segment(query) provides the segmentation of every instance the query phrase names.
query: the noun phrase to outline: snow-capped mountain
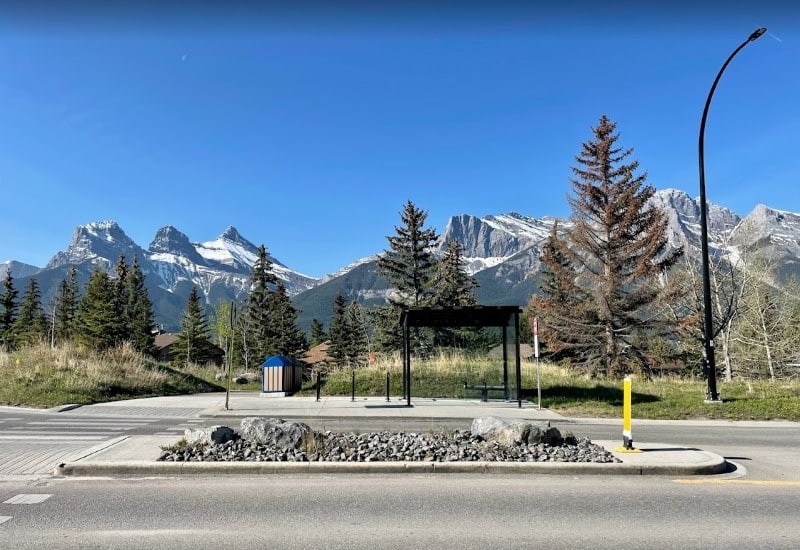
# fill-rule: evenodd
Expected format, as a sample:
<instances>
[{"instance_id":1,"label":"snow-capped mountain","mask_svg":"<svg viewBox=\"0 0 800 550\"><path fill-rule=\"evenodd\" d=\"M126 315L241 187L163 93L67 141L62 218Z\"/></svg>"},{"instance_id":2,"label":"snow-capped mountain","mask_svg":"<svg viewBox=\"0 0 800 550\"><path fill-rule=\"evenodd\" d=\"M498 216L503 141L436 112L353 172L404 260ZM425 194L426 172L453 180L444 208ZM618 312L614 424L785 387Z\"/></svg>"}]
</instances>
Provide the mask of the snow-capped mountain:
<instances>
[{"instance_id":1,"label":"snow-capped mountain","mask_svg":"<svg viewBox=\"0 0 800 550\"><path fill-rule=\"evenodd\" d=\"M215 240L195 243L172 225L160 228L146 250L134 243L114 221L88 223L76 228L66 250L56 253L43 270L15 262L0 263L0 272L9 265L16 280L36 274L45 301L50 298L71 265L76 265L81 285L97 265L112 273L121 253L130 263L135 256L142 267L159 322L172 329L176 329L190 289L195 285L210 307L224 300L241 299L247 291L258 248L230 226ZM462 245L469 272L480 284L477 292L479 303L525 305L537 286L541 248L557 219L552 217L534 218L511 212L481 217L465 214L452 216L440 236L435 252L443 253L449 240L455 239ZM744 219L725 207L709 203L708 221L711 252L734 258L745 248L756 248L775 257L787 273L796 272L800 263L800 215L759 205ZM300 324L307 328L313 316L327 324L336 294L341 292L348 300L357 300L369 305L384 302L390 289L380 277L376 264L377 254L354 262L319 280L298 273L271 256L275 274L282 280L300 313ZM658 190L650 201L667 212L669 241L672 246L700 250L700 201L678 189Z\"/></svg>"},{"instance_id":2,"label":"snow-capped mountain","mask_svg":"<svg viewBox=\"0 0 800 550\"><path fill-rule=\"evenodd\" d=\"M45 269L52 269L65 266L81 264L88 262L107 271L112 271L120 255L124 254L129 260L135 257L143 258L146 254L143 249L127 236L117 223L113 221L99 221L76 227L66 250L58 253L49 261Z\"/></svg>"},{"instance_id":3,"label":"snow-capped mountain","mask_svg":"<svg viewBox=\"0 0 800 550\"><path fill-rule=\"evenodd\" d=\"M4 278L9 270L14 278L25 277L34 274L40 270L38 267L28 264L12 260L10 260L0 263L0 278Z\"/></svg>"},{"instance_id":4,"label":"snow-capped mountain","mask_svg":"<svg viewBox=\"0 0 800 550\"><path fill-rule=\"evenodd\" d=\"M466 214L451 217L439 241L438 252L443 253L449 241L456 240L462 246L469 274L474 274L508 261L522 251L536 246L547 237L555 220L554 218L535 219L513 212L503 215L492 215L481 218Z\"/></svg>"},{"instance_id":5,"label":"snow-capped mountain","mask_svg":"<svg viewBox=\"0 0 800 550\"><path fill-rule=\"evenodd\" d=\"M770 208L764 205L757 205L753 211L740 221L731 233L729 249L729 255L734 261L748 251L756 252L776 263L779 278L798 274L800 270L800 215L790 212Z\"/></svg>"},{"instance_id":6,"label":"snow-capped mountain","mask_svg":"<svg viewBox=\"0 0 800 550\"><path fill-rule=\"evenodd\" d=\"M668 214L668 235L670 244L674 247L680 248L687 244L696 247L700 247L700 204L699 199L693 199L685 192L674 189L658 190L651 199L651 204L661 208ZM707 222L710 248L722 249L726 246L730 238L731 232L741 220L737 214L726 208L712 203L708 203Z\"/></svg>"},{"instance_id":7,"label":"snow-capped mountain","mask_svg":"<svg viewBox=\"0 0 800 550\"><path fill-rule=\"evenodd\" d=\"M43 302L52 298L59 281L65 278L70 265L78 268L79 281L83 284L94 268L98 267L114 275L115 267L122 254L130 265L135 257L141 266L154 305L157 321L171 329L176 328L189 291L194 285L208 306L213 306L223 300L239 300L247 293L253 266L257 258L258 248L245 238L231 225L216 239L206 242L194 243L183 233L170 225L160 228L147 249L142 248L126 235L122 228L114 221L101 221L79 226L75 229L66 250L56 253L43 270L36 269L23 275L14 268L12 272L17 278L35 274L42 289ZM317 280L292 270L274 258L268 255L273 264L273 271L282 281L291 296L313 287Z\"/></svg>"}]
</instances>

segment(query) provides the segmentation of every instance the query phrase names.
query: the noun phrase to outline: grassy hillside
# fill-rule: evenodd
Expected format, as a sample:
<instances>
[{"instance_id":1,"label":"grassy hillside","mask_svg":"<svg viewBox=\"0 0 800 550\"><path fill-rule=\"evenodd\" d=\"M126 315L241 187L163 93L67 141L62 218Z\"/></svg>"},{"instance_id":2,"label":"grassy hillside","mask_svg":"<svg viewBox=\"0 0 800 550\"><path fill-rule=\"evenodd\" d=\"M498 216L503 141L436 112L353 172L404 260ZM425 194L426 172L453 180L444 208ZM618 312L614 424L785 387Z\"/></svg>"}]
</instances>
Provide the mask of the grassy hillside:
<instances>
[{"instance_id":1,"label":"grassy hillside","mask_svg":"<svg viewBox=\"0 0 800 550\"><path fill-rule=\"evenodd\" d=\"M0 388L0 404L39 407L48 407L72 403L86 404L141 397L194 393L210 391L224 391L224 387L214 382L214 374L218 371L213 367L193 367L189 369L176 369L147 358L127 347L116 349L101 353L70 346L52 349L45 344L12 353L0 352L0 377L4 382Z\"/></svg>"}]
</instances>

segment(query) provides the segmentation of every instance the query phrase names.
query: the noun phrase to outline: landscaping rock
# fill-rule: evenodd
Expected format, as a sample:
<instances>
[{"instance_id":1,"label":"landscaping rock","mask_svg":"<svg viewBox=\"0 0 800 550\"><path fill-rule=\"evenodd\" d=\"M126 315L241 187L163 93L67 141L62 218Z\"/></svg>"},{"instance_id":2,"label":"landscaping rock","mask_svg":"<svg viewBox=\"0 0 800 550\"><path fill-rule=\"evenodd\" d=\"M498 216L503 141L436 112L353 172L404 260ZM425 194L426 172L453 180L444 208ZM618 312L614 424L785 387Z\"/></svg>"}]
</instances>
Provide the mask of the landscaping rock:
<instances>
[{"instance_id":1,"label":"landscaping rock","mask_svg":"<svg viewBox=\"0 0 800 550\"><path fill-rule=\"evenodd\" d=\"M184 437L189 445L197 445L202 446L212 444L223 444L238 439L238 435L232 428L225 426L214 426L195 430L185 430Z\"/></svg>"},{"instance_id":2,"label":"landscaping rock","mask_svg":"<svg viewBox=\"0 0 800 550\"><path fill-rule=\"evenodd\" d=\"M576 440L574 445L551 446L543 443L532 445L526 443L507 445L494 441L490 442L467 431L455 430L451 432L427 433L383 432L359 434L329 432L317 433L298 448L277 446L273 441L259 444L243 438L205 447L191 445L173 450L166 449L159 459L165 461L263 461L286 462L373 462L377 461L462 462L486 461L495 462L584 462L607 463L620 462L617 458L600 446L585 438Z\"/></svg>"},{"instance_id":3,"label":"landscaping rock","mask_svg":"<svg viewBox=\"0 0 800 550\"><path fill-rule=\"evenodd\" d=\"M240 434L247 441L257 444L270 444L282 449L297 449L306 443L314 435L311 429L307 424L300 422L289 422L282 419L257 417L248 417L241 420Z\"/></svg>"},{"instance_id":4,"label":"landscaping rock","mask_svg":"<svg viewBox=\"0 0 800 550\"><path fill-rule=\"evenodd\" d=\"M547 439L551 441L558 440L560 434L556 428L551 428L548 421L535 422L531 421L490 416L473 419L471 427L471 433L482 438L487 441L494 441L506 445L518 444L522 443L533 444L543 443ZM545 435L549 432L552 432L550 436Z\"/></svg>"}]
</instances>

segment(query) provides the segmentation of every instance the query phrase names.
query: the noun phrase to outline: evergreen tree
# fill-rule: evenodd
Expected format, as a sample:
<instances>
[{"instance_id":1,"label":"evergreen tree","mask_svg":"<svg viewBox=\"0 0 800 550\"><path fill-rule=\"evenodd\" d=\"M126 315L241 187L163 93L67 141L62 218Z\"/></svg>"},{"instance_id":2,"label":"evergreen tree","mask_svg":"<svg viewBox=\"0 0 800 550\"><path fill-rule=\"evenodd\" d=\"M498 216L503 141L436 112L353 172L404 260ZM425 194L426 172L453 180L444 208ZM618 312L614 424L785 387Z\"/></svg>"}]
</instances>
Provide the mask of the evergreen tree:
<instances>
[{"instance_id":1,"label":"evergreen tree","mask_svg":"<svg viewBox=\"0 0 800 550\"><path fill-rule=\"evenodd\" d=\"M551 359L557 361L573 356L580 356L584 347L597 345L591 339L585 340L579 326L596 326L599 322L592 307L581 307L582 304L591 304L591 297L586 290L575 283L575 271L567 256L565 249L566 244L559 236L559 226L556 221L551 230L548 240L544 243L540 257L541 267L539 280L540 296L533 296L530 305L530 315L539 317L540 341L550 355Z\"/></svg>"},{"instance_id":2,"label":"evergreen tree","mask_svg":"<svg viewBox=\"0 0 800 550\"><path fill-rule=\"evenodd\" d=\"M128 275L129 271L126 261L125 255L121 254L115 267L115 278L113 278L115 307L117 311L119 320L119 328L118 341L130 341L129 325L130 327L130 312L128 311L129 301Z\"/></svg>"},{"instance_id":3,"label":"evergreen tree","mask_svg":"<svg viewBox=\"0 0 800 550\"><path fill-rule=\"evenodd\" d=\"M348 322L347 307L344 296L339 292L334 301L333 312L333 316L330 323L329 336L330 342L329 353L336 363L340 365L345 365L352 357L349 356L350 348L350 337L351 329Z\"/></svg>"},{"instance_id":4,"label":"evergreen tree","mask_svg":"<svg viewBox=\"0 0 800 550\"><path fill-rule=\"evenodd\" d=\"M83 295L80 300L75 321L76 339L81 343L93 349L106 349L119 344L120 324L115 288L107 273L99 268L95 268L85 286Z\"/></svg>"},{"instance_id":5,"label":"evergreen tree","mask_svg":"<svg viewBox=\"0 0 800 550\"><path fill-rule=\"evenodd\" d=\"M10 269L6 271L3 283L3 291L0 297L0 344L4 349L9 350L13 349L13 341L11 329L17 314L17 300L18 292L14 287L13 278Z\"/></svg>"},{"instance_id":6,"label":"evergreen tree","mask_svg":"<svg viewBox=\"0 0 800 550\"><path fill-rule=\"evenodd\" d=\"M54 327L56 340L60 342L65 342L73 339L74 335L75 321L78 309L79 291L77 279L77 270L75 266L71 264L68 274L68 278L61 281L59 285L56 300Z\"/></svg>"},{"instance_id":7,"label":"evergreen tree","mask_svg":"<svg viewBox=\"0 0 800 550\"><path fill-rule=\"evenodd\" d=\"M41 295L37 281L34 277L31 277L27 288L20 305L19 312L11 327L11 334L15 347L33 345L46 339L49 328L49 322L41 303Z\"/></svg>"},{"instance_id":8,"label":"evergreen tree","mask_svg":"<svg viewBox=\"0 0 800 550\"><path fill-rule=\"evenodd\" d=\"M267 344L264 349L265 357L269 355L276 355L295 356L305 349L307 345L304 333L297 327L297 312L293 306L283 283L278 282L275 291L271 293L269 300L268 331Z\"/></svg>"},{"instance_id":9,"label":"evergreen tree","mask_svg":"<svg viewBox=\"0 0 800 550\"><path fill-rule=\"evenodd\" d=\"M259 363L268 356L273 345L270 341L270 320L271 296L278 282L278 278L273 272L273 264L268 258L265 246L261 245L258 249L258 256L253 268L250 290L246 309L247 321L245 325L248 331L246 337L254 358Z\"/></svg>"},{"instance_id":10,"label":"evergreen tree","mask_svg":"<svg viewBox=\"0 0 800 550\"><path fill-rule=\"evenodd\" d=\"M355 361L358 361L366 356L368 348L367 328L362 306L354 301L347 306L347 324L349 332L347 342L347 355Z\"/></svg>"},{"instance_id":11,"label":"evergreen tree","mask_svg":"<svg viewBox=\"0 0 800 550\"><path fill-rule=\"evenodd\" d=\"M312 318L310 329L310 345L315 346L323 342L327 339L327 335L324 329L323 323L316 318Z\"/></svg>"},{"instance_id":12,"label":"evergreen tree","mask_svg":"<svg viewBox=\"0 0 800 550\"><path fill-rule=\"evenodd\" d=\"M182 316L181 325L181 331L177 336L177 340L173 346L173 360L176 364L187 366L192 363L202 364L211 359L210 351L211 345L209 328L196 286L193 286L187 300L187 304Z\"/></svg>"},{"instance_id":13,"label":"evergreen tree","mask_svg":"<svg viewBox=\"0 0 800 550\"><path fill-rule=\"evenodd\" d=\"M136 351L150 355L154 354L154 317L152 305L145 283L145 278L137 258L135 256L133 262L125 277L126 285L122 295L126 300L124 308L124 318L127 323L127 327L125 331L128 340Z\"/></svg>"},{"instance_id":14,"label":"evergreen tree","mask_svg":"<svg viewBox=\"0 0 800 550\"><path fill-rule=\"evenodd\" d=\"M432 305L441 307L468 306L476 304L475 291L478 285L474 278L468 275L461 245L456 240L450 240L443 256L435 270L431 285L433 289Z\"/></svg>"},{"instance_id":15,"label":"evergreen tree","mask_svg":"<svg viewBox=\"0 0 800 550\"><path fill-rule=\"evenodd\" d=\"M541 257L557 281L554 288L544 289L539 305L544 309L557 306L553 302L563 298L562 292L568 293L571 306L558 321L562 327L548 326L552 333L548 341L569 350L570 359L596 372L621 373L645 368L645 358L636 338L644 332L656 334L665 327L651 306L658 301L662 288L657 278L680 257L680 251L668 250L666 214L648 203L655 189L646 184L646 174L637 175L638 161L625 162L633 150L617 148L616 124L603 115L593 133L593 139L583 144L571 181L573 194L569 197L571 228L564 234L564 242L550 234L554 255Z\"/></svg>"},{"instance_id":16,"label":"evergreen tree","mask_svg":"<svg viewBox=\"0 0 800 550\"><path fill-rule=\"evenodd\" d=\"M369 312L370 323L373 328L371 342L372 351L390 353L402 349L403 339L403 335L402 328L400 324L400 308L389 304L372 308Z\"/></svg>"},{"instance_id":17,"label":"evergreen tree","mask_svg":"<svg viewBox=\"0 0 800 550\"><path fill-rule=\"evenodd\" d=\"M401 213L402 226L395 226L396 235L387 237L389 248L383 255L379 257L377 263L380 275L397 290L398 296L394 302L401 305L414 307L426 305L431 293L431 278L436 266L436 260L431 251L438 237L434 229L424 227L428 212L420 210L409 200Z\"/></svg>"},{"instance_id":18,"label":"evergreen tree","mask_svg":"<svg viewBox=\"0 0 800 550\"><path fill-rule=\"evenodd\" d=\"M470 306L476 304L475 291L478 285L474 278L468 275L461 245L456 240L450 240L442 257L438 263L431 282L433 290L431 305L438 307L453 307ZM441 328L433 331L433 346L442 346L462 347L477 338L480 330L473 328Z\"/></svg>"}]
</instances>

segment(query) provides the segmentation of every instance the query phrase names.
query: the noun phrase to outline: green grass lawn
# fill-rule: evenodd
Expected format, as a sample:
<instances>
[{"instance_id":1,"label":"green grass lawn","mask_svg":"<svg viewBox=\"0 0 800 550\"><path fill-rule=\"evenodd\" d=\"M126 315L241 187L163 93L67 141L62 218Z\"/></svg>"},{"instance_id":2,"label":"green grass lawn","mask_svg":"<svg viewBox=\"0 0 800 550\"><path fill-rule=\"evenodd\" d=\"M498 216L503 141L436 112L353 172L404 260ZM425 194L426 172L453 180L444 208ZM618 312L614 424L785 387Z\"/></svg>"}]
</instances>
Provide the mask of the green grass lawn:
<instances>
[{"instance_id":1,"label":"green grass lawn","mask_svg":"<svg viewBox=\"0 0 800 550\"><path fill-rule=\"evenodd\" d=\"M125 347L100 353L69 346L55 349L42 345L12 353L0 353L0 404L48 407L71 403L86 404L133 398L226 390L227 382L214 380L219 370L214 366L179 368L156 362ZM669 378L649 380L634 378L632 384L632 414L634 418L661 419L800 420L800 381L719 381L718 388L724 403L716 405L705 404L706 381ZM542 407L567 416L622 418L622 380L594 379L551 365L541 365ZM412 397L479 399L481 392L464 389L464 383L475 385L501 385L503 376L501 361L452 354L439 356L426 361L415 361L412 366ZM338 370L327 374L322 389L322 395L351 395L353 374L355 374L357 396L386 396L386 372L390 373L390 395L402 395L401 359L394 355L371 367ZM536 366L530 363L522 363L523 388L536 389ZM260 391L260 381L245 384L231 384L231 390ZM314 383L309 381L299 395L315 395ZM509 377L513 384L514 375L511 371Z\"/></svg>"},{"instance_id":2,"label":"green grass lawn","mask_svg":"<svg viewBox=\"0 0 800 550\"><path fill-rule=\"evenodd\" d=\"M632 417L647 419L706 419L761 420L781 419L800 421L800 381L717 381L723 404L705 404L706 381L698 379L663 378L647 380L633 377L632 386ZM623 397L623 380L594 379L553 366L543 365L541 369L542 406L566 416L621 418ZM412 396L442 398L480 398L480 392L464 390L463 383L497 385L502 384L502 365L498 362L457 360L453 365L445 365L438 361L412 363ZM360 396L386 396L386 371L390 372L390 392L392 396L402 395L402 372L398 361L388 365L356 369L356 394ZM321 393L325 395L351 395L353 370L334 371L325 379ZM536 390L536 367L532 364L523 364L523 388ZM315 390L310 382L303 391L311 396ZM513 372L508 375L513 384Z\"/></svg>"}]
</instances>

